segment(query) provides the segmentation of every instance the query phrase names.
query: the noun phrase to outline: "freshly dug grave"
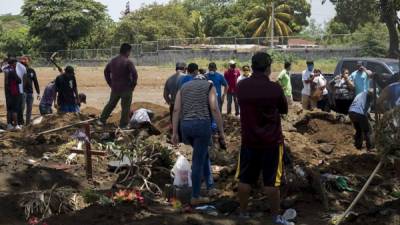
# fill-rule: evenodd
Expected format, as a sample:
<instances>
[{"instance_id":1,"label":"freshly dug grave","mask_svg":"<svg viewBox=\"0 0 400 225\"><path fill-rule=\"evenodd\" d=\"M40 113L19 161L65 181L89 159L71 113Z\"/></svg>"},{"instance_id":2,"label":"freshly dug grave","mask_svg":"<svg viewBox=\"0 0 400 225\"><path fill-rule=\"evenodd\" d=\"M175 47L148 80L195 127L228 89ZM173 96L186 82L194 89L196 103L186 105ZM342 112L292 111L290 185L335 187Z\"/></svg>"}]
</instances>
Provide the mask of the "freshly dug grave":
<instances>
[{"instance_id":1,"label":"freshly dug grave","mask_svg":"<svg viewBox=\"0 0 400 225\"><path fill-rule=\"evenodd\" d=\"M357 192L342 192L332 188L328 189L326 194L329 207L328 211L324 210L320 194L310 180L303 182L303 186L299 186L297 180L313 178L310 174L303 178L296 174L293 167L298 166L307 173L320 174L328 173L337 175L346 176L349 180L349 186L355 190L359 190L378 161L376 154L357 150L352 146L353 130L351 124L333 114L317 112L307 112L294 108L283 122L285 139L293 163L287 165L287 175L295 179L295 182L290 182L284 187L290 190L283 193L284 208L291 207L296 209L299 215L297 220L297 224L327 224L326 215L340 212L348 206ZM94 205L82 210L64 215L54 216L47 220L48 224L130 224L134 223L147 224L240 224L235 215L225 216L220 215L216 217L196 214L183 214L175 212L172 206L164 203L158 199L155 203L147 204L138 208L131 205L103 206ZM234 178L240 146L240 123L238 118L230 116L224 116L225 126L227 137L228 150L224 151L214 146L211 155L216 186L222 193L214 200L227 199L231 201L236 201L237 182ZM388 204L395 199L390 195L399 183L394 177L394 171L391 165L386 165L368 191L364 198L354 210L361 213L360 222L374 214L370 210L384 204ZM49 185L56 182L75 184L77 189L106 187L111 188L114 177L106 171L107 158L99 158L94 166L96 184L89 184L85 181L83 163L81 159L74 169L62 170L64 175L57 175L57 180L46 180ZM41 168L31 169L26 164L22 170L17 168L28 158L26 152L37 152L40 147L50 151L55 151L60 144L38 145L35 150L27 151L28 146L17 145L13 140L19 136L10 136L10 141L13 145L0 152L10 162L0 166L0 176L14 177L9 171L21 170L30 171L41 171ZM133 109L146 108L154 111L156 115L153 121L164 134L168 134L169 126L168 108L149 103L134 103ZM260 187L254 189L250 209L258 213L269 212L268 200L263 197ZM265 216L256 217L245 224L269 224L270 219L267 213ZM165 173L154 174L154 182L161 180L160 186L169 180ZM186 146L179 149L190 161L192 149ZM165 135L150 137L168 146ZM88 118L92 114L99 114L98 110L89 108L84 112ZM62 142L67 142L71 134L71 131L62 134ZM24 177L40 177L47 172L45 170L34 175L30 174ZM29 189L42 188L46 187L35 184L25 187ZM8 220L5 224L16 221L21 213L10 216L16 220ZM0 218L8 216L9 211L2 213L0 210ZM0 182L0 187L12 187L9 180L6 186ZM379 224L390 224L388 220L381 220ZM53 123L63 123L64 118ZM80 118L67 118L71 120ZM0 220L0 224L5 222ZM95 127L96 130L102 129Z\"/></svg>"}]
</instances>

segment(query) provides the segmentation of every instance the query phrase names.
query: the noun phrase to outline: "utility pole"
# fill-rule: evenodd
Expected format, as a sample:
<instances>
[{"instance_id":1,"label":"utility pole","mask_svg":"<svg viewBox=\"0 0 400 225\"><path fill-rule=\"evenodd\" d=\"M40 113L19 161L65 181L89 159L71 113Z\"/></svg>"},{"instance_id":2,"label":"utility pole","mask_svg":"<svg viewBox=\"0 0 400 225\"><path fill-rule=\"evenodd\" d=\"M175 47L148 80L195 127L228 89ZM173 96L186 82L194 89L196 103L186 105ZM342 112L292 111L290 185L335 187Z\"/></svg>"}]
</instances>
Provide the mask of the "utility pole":
<instances>
[{"instance_id":1,"label":"utility pole","mask_svg":"<svg viewBox=\"0 0 400 225\"><path fill-rule=\"evenodd\" d=\"M274 48L274 19L275 15L273 14L275 14L274 9L274 3L272 0L271 5L271 11L272 9L271 13L272 11L271 16L271 40L270 45L271 43L271 48Z\"/></svg>"}]
</instances>

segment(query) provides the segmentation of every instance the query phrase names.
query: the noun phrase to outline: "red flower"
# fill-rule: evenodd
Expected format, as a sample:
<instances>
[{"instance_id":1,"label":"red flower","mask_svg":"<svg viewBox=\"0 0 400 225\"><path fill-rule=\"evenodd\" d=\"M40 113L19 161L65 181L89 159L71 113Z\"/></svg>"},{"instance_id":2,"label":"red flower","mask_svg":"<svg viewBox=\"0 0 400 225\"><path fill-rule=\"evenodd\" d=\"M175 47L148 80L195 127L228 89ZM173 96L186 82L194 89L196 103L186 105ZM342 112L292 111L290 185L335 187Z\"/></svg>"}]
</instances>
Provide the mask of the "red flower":
<instances>
[{"instance_id":1,"label":"red flower","mask_svg":"<svg viewBox=\"0 0 400 225\"><path fill-rule=\"evenodd\" d=\"M138 190L136 190L135 193L135 197L138 202L142 204L144 204L144 198Z\"/></svg>"},{"instance_id":2,"label":"red flower","mask_svg":"<svg viewBox=\"0 0 400 225\"><path fill-rule=\"evenodd\" d=\"M29 217L28 224L31 225L35 225L39 224L39 219L36 217L31 217L30 219Z\"/></svg>"}]
</instances>

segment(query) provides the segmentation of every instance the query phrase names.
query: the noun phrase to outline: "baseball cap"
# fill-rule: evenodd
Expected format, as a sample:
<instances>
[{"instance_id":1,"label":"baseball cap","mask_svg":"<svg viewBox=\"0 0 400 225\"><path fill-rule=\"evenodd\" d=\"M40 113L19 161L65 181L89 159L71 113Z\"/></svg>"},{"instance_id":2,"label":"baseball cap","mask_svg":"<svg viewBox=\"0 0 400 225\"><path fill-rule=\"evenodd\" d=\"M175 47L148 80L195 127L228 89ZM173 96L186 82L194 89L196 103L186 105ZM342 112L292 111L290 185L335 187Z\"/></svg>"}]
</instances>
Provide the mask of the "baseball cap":
<instances>
[{"instance_id":1,"label":"baseball cap","mask_svg":"<svg viewBox=\"0 0 400 225\"><path fill-rule=\"evenodd\" d=\"M314 62L313 60L307 60L306 63L307 65L311 65L315 63Z\"/></svg>"},{"instance_id":2,"label":"baseball cap","mask_svg":"<svg viewBox=\"0 0 400 225\"><path fill-rule=\"evenodd\" d=\"M87 104L86 103L86 95L83 93L79 93L78 97L81 103Z\"/></svg>"},{"instance_id":3,"label":"baseball cap","mask_svg":"<svg viewBox=\"0 0 400 225\"><path fill-rule=\"evenodd\" d=\"M233 65L237 63L233 60L230 60L229 63L229 65Z\"/></svg>"}]
</instances>

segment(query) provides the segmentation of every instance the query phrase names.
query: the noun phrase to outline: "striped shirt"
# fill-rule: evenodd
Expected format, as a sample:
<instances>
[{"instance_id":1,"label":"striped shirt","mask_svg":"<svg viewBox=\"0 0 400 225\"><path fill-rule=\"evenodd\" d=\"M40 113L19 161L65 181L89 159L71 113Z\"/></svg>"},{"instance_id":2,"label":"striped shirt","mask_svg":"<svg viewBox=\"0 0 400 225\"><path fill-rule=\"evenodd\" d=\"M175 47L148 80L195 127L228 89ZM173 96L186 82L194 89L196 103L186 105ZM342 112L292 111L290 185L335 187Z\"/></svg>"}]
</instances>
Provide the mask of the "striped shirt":
<instances>
[{"instance_id":1,"label":"striped shirt","mask_svg":"<svg viewBox=\"0 0 400 225\"><path fill-rule=\"evenodd\" d=\"M212 86L212 84L205 80L194 80L184 84L181 89L182 109L182 120L202 120L211 119L209 105L209 92Z\"/></svg>"}]
</instances>

